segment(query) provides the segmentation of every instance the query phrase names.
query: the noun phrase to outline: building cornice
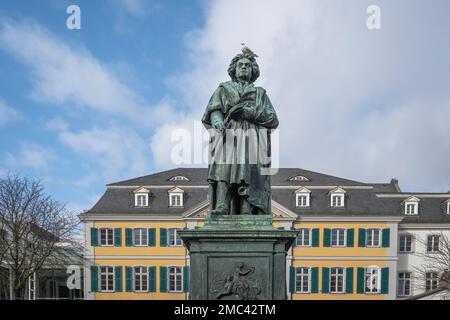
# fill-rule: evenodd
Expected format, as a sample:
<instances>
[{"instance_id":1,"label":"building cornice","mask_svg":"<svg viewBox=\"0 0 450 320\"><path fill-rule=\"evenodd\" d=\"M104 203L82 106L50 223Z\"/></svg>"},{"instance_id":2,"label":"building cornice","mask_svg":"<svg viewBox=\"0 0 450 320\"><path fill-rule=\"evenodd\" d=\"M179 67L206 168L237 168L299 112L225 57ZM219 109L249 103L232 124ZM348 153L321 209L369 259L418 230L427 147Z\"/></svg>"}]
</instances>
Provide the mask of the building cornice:
<instances>
[{"instance_id":1,"label":"building cornice","mask_svg":"<svg viewBox=\"0 0 450 320\"><path fill-rule=\"evenodd\" d=\"M399 216L299 216L297 220L299 222L399 222L404 218Z\"/></svg>"},{"instance_id":2,"label":"building cornice","mask_svg":"<svg viewBox=\"0 0 450 320\"><path fill-rule=\"evenodd\" d=\"M399 225L399 229L450 229L450 223L400 223Z\"/></svg>"},{"instance_id":3,"label":"building cornice","mask_svg":"<svg viewBox=\"0 0 450 320\"><path fill-rule=\"evenodd\" d=\"M422 193L424 194L416 193L418 194L412 193L392 194L383 194L377 193L376 196L380 198L405 198L412 197L431 198L450 198L450 194L449 193L435 194L430 194Z\"/></svg>"}]
</instances>

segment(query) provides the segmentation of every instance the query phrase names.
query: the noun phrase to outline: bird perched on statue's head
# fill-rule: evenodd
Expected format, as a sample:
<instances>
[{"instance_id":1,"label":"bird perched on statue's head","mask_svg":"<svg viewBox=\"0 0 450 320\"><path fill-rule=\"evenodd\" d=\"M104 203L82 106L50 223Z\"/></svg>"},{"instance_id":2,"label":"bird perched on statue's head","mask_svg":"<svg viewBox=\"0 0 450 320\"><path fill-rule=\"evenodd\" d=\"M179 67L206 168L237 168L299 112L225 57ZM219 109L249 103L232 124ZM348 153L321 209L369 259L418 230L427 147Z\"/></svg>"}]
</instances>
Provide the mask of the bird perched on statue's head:
<instances>
[{"instance_id":1,"label":"bird perched on statue's head","mask_svg":"<svg viewBox=\"0 0 450 320\"><path fill-rule=\"evenodd\" d=\"M243 54L246 55L257 58L259 56L257 55L250 49L246 46L245 47L245 43L241 43L241 45L244 47L241 49Z\"/></svg>"}]
</instances>

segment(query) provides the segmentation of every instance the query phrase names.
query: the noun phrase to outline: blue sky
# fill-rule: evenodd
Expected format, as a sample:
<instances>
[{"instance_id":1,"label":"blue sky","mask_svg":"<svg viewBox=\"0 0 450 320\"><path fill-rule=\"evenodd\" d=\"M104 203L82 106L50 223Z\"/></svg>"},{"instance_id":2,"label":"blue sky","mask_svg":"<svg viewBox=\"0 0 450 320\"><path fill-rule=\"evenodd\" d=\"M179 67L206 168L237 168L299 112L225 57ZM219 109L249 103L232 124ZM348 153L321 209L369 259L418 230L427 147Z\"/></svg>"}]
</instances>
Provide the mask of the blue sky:
<instances>
[{"instance_id":1,"label":"blue sky","mask_svg":"<svg viewBox=\"0 0 450 320\"><path fill-rule=\"evenodd\" d=\"M226 70L230 59L240 50L240 43L245 42L258 53L262 75L257 84L266 88L280 118L280 162L281 166L298 167L363 181L386 182L396 176L404 190L447 192L450 188L450 137L449 42L448 1L382 1L348 0L338 4L332 1L263 1L172 1L138 0L70 1L60 0L2 0L0 7L0 174L11 171L42 180L48 192L77 211L89 208L103 193L105 184L178 166L170 158L172 148L171 133L180 128L192 132L212 92L219 82L227 80ZM371 31L366 28L366 7L375 3L381 8L382 30ZM66 29L66 7L75 3L81 7L82 30Z\"/></svg>"}]
</instances>

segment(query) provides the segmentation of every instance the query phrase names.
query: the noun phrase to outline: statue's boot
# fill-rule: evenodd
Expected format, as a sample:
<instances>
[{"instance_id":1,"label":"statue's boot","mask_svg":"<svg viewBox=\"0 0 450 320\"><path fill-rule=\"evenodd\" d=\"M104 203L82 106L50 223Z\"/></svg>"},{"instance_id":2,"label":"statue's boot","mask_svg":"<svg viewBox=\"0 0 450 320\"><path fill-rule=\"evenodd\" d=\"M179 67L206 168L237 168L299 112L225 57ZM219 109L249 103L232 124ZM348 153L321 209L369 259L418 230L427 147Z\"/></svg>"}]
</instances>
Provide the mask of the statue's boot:
<instances>
[{"instance_id":1,"label":"statue's boot","mask_svg":"<svg viewBox=\"0 0 450 320\"><path fill-rule=\"evenodd\" d=\"M246 215L250 215L252 212L252 207L250 203L246 198L242 198L241 205L241 211L240 209L241 214Z\"/></svg>"},{"instance_id":2,"label":"statue's boot","mask_svg":"<svg viewBox=\"0 0 450 320\"><path fill-rule=\"evenodd\" d=\"M217 184L216 195L216 204L215 208L211 212L212 215L226 215L230 213L230 204L231 196L229 190L228 184L224 182L218 182Z\"/></svg>"}]
</instances>

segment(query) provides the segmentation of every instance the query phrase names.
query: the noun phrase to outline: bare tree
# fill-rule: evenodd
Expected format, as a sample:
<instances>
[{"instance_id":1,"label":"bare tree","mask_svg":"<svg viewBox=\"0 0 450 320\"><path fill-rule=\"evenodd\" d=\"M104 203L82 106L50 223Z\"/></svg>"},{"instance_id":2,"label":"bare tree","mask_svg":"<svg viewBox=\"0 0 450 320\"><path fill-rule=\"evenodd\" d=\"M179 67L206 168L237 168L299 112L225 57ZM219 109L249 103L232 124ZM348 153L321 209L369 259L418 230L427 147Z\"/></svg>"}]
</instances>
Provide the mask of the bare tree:
<instances>
[{"instance_id":1,"label":"bare tree","mask_svg":"<svg viewBox=\"0 0 450 320\"><path fill-rule=\"evenodd\" d=\"M450 267L450 237L442 232L431 235L434 239L417 237L416 240L418 243L424 250L415 252L414 255L422 260L422 264L413 267L414 273L414 288L425 291L430 290L430 288L426 288L427 281L431 283L435 282L438 287L447 286Z\"/></svg>"},{"instance_id":2,"label":"bare tree","mask_svg":"<svg viewBox=\"0 0 450 320\"><path fill-rule=\"evenodd\" d=\"M54 253L58 251L57 242L71 242L78 223L77 217L66 209L64 204L59 203L44 193L43 185L39 181L35 181L16 175L8 174L0 180L0 225L1 229L0 244L1 264L9 270L10 288L10 299L24 298L27 279L43 266L50 258L54 259L60 255Z\"/></svg>"}]
</instances>

